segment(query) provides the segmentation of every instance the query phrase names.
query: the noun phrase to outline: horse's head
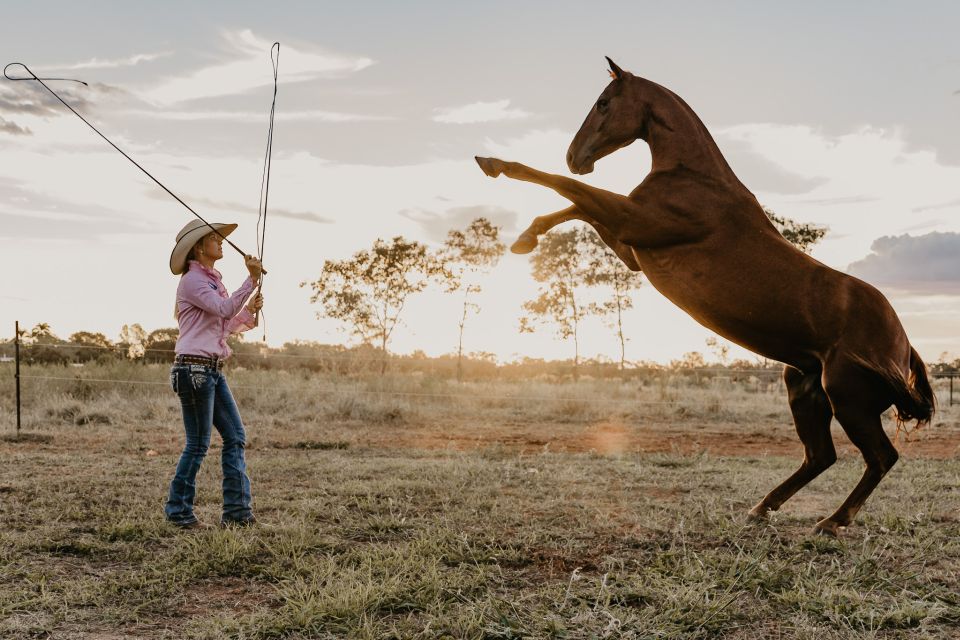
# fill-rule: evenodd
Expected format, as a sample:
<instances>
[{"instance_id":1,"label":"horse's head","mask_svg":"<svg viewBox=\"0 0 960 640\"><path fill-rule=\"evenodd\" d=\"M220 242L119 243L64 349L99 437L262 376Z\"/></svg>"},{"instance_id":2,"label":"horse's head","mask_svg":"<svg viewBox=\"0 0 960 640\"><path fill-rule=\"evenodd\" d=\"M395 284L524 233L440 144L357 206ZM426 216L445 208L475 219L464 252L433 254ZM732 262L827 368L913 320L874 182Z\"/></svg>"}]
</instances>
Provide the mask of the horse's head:
<instances>
[{"instance_id":1,"label":"horse's head","mask_svg":"<svg viewBox=\"0 0 960 640\"><path fill-rule=\"evenodd\" d=\"M625 146L642 136L648 109L642 108L638 84L639 78L619 68L608 56L612 80L597 99L571 144L567 153L567 165L574 174L586 174L592 172L596 161Z\"/></svg>"}]
</instances>

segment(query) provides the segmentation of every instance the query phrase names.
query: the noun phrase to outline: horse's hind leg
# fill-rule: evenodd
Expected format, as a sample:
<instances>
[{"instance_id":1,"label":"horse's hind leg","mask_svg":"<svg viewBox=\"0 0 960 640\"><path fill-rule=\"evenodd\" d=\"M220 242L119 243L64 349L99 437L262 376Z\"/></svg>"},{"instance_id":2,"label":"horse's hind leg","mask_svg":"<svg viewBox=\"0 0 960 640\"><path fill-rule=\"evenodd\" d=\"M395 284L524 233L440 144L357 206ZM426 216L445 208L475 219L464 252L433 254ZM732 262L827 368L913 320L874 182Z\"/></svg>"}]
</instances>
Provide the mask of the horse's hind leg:
<instances>
[{"instance_id":1,"label":"horse's hind leg","mask_svg":"<svg viewBox=\"0 0 960 640\"><path fill-rule=\"evenodd\" d=\"M825 387L835 411L836 416L848 437L861 452L867 466L858 484L836 512L816 525L814 532L837 536L839 528L850 524L866 500L889 470L893 467L900 456L883 429L881 413L891 404L884 399L888 394L880 380L870 380L861 368L850 365L837 370L827 370Z\"/></svg>"},{"instance_id":2,"label":"horse's hind leg","mask_svg":"<svg viewBox=\"0 0 960 640\"><path fill-rule=\"evenodd\" d=\"M576 206L571 206L554 213L536 217L527 228L519 236L517 240L510 248L513 253L520 254L529 253L538 246L538 237L558 225L571 220L587 220L586 216L579 212Z\"/></svg>"},{"instance_id":3,"label":"horse's hind leg","mask_svg":"<svg viewBox=\"0 0 960 640\"><path fill-rule=\"evenodd\" d=\"M797 433L804 447L804 458L799 469L762 499L749 513L750 519L761 519L770 511L777 511L782 504L836 461L836 454L830 431L832 412L828 398L821 385L819 370L805 374L788 365L784 371L784 379L788 392L789 402Z\"/></svg>"},{"instance_id":4,"label":"horse's hind leg","mask_svg":"<svg viewBox=\"0 0 960 640\"><path fill-rule=\"evenodd\" d=\"M640 271L641 269L634 256L630 247L619 241L607 228L584 214L574 205L557 212L535 218L527 229L521 233L517 240L511 247L512 253L523 254L531 252L538 245L538 236L547 232L555 226L574 219L586 222L592 226L601 238L632 271Z\"/></svg>"}]
</instances>

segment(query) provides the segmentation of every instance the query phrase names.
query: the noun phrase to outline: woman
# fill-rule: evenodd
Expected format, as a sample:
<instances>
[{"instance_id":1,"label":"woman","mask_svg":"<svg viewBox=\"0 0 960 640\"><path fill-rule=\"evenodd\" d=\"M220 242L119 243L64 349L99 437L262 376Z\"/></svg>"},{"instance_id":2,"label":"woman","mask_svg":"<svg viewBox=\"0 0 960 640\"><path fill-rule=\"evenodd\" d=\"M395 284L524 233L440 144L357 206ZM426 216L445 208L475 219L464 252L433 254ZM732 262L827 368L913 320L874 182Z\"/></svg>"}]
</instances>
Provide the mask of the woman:
<instances>
[{"instance_id":1,"label":"woman","mask_svg":"<svg viewBox=\"0 0 960 640\"><path fill-rule=\"evenodd\" d=\"M251 525L256 521L251 508L251 491L244 458L245 433L237 407L221 369L231 352L226 342L227 336L256 327L255 315L263 305L263 297L258 291L244 307L262 273L259 259L248 255L244 260L250 275L233 295L228 294L213 263L223 257L222 246L223 238L235 230L236 224L207 224L198 220L187 224L179 233L170 260L171 272L182 275L178 288L175 312L180 331L175 350L175 361L171 371L171 383L180 400L186 436L186 442L170 487L165 509L166 518L177 527L193 529L209 527L197 519L193 510L197 473L209 446L212 427L216 427L222 439L223 503L221 525Z\"/></svg>"}]
</instances>

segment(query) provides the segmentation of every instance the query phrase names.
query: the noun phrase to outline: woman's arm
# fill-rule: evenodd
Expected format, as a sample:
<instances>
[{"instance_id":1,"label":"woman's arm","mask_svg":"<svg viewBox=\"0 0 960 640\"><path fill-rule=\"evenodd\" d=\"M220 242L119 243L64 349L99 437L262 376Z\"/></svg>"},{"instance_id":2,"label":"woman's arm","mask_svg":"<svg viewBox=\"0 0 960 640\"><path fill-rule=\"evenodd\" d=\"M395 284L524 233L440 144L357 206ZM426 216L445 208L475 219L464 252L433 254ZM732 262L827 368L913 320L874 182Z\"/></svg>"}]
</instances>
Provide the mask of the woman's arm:
<instances>
[{"instance_id":1,"label":"woman's arm","mask_svg":"<svg viewBox=\"0 0 960 640\"><path fill-rule=\"evenodd\" d=\"M241 309L239 313L228 322L226 327L228 334L234 334L246 331L257 326L257 319L256 312L262 307L263 301L262 295L258 291L250 300L248 304Z\"/></svg>"},{"instance_id":2,"label":"woman's arm","mask_svg":"<svg viewBox=\"0 0 960 640\"><path fill-rule=\"evenodd\" d=\"M225 319L232 319L239 313L244 303L255 287L253 280L248 277L239 288L228 298L221 297L217 287L207 276L192 270L182 278L178 292L178 301L184 301L206 312Z\"/></svg>"}]
</instances>

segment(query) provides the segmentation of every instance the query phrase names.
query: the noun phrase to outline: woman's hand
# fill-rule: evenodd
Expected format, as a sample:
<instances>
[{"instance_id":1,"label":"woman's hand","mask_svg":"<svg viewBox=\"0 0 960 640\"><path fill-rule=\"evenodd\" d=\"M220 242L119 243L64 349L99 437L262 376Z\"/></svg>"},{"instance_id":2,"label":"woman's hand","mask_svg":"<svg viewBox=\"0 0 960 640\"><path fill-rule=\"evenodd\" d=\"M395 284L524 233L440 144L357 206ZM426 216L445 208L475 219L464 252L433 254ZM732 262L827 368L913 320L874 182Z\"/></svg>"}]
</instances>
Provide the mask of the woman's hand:
<instances>
[{"instance_id":1,"label":"woman's hand","mask_svg":"<svg viewBox=\"0 0 960 640\"><path fill-rule=\"evenodd\" d=\"M262 274L262 265L259 259L251 255L245 255L245 265L247 268L251 279L257 282Z\"/></svg>"},{"instance_id":2,"label":"woman's hand","mask_svg":"<svg viewBox=\"0 0 960 640\"><path fill-rule=\"evenodd\" d=\"M258 290L250 299L246 305L248 310L252 314L256 314L263 306L263 295Z\"/></svg>"}]
</instances>

